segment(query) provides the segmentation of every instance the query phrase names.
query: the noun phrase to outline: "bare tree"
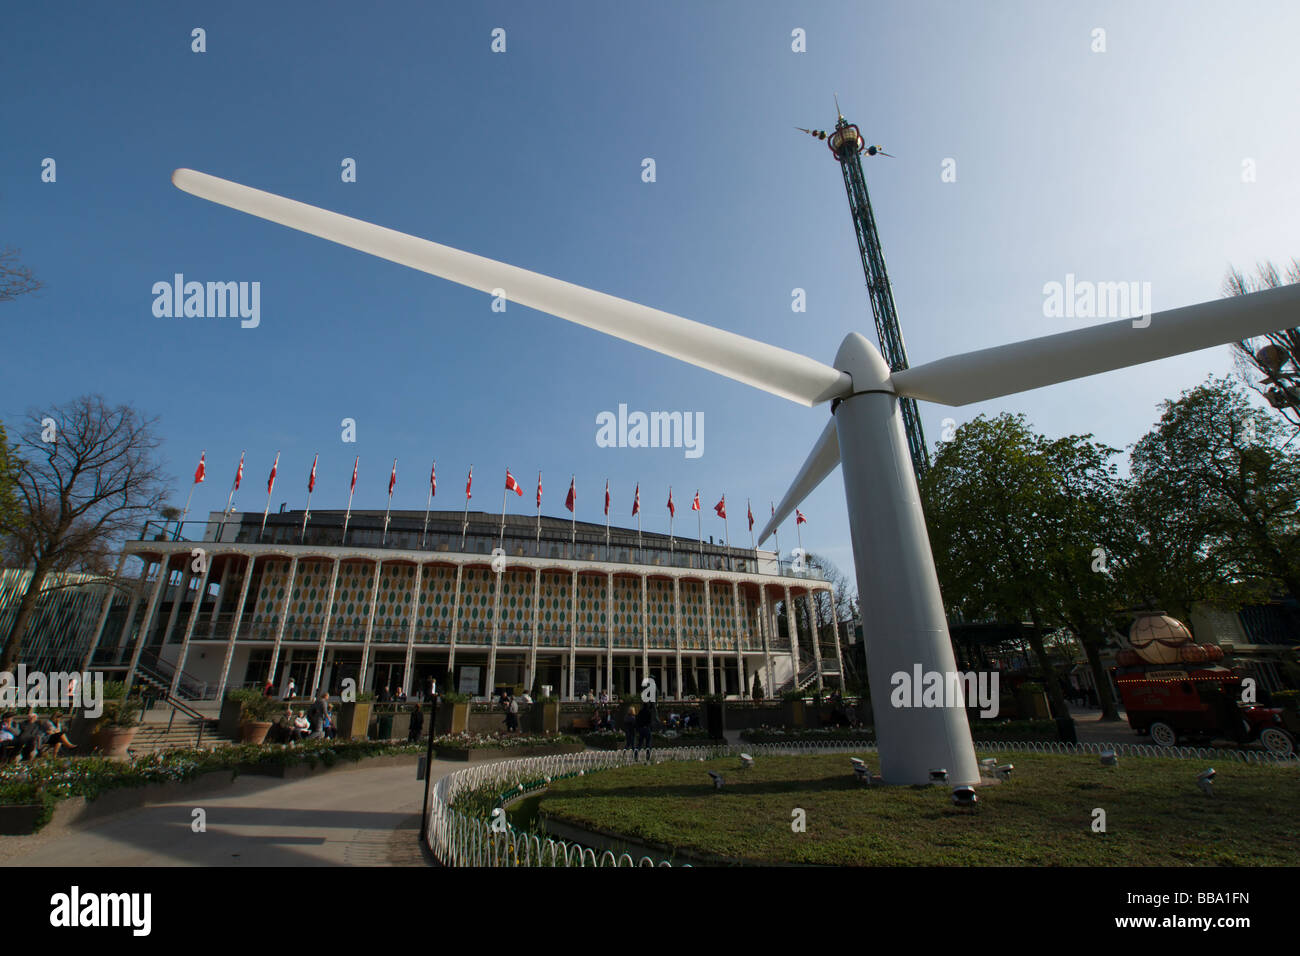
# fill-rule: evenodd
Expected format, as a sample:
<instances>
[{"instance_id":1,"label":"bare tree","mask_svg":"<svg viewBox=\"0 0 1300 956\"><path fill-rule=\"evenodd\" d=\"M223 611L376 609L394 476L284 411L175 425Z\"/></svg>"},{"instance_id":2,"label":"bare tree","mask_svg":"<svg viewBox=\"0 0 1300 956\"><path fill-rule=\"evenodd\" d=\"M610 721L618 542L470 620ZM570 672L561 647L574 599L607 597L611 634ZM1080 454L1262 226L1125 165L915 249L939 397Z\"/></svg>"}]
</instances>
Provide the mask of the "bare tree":
<instances>
[{"instance_id":1,"label":"bare tree","mask_svg":"<svg viewBox=\"0 0 1300 956\"><path fill-rule=\"evenodd\" d=\"M102 569L115 545L157 510L165 497L164 477L155 456L159 443L152 430L158 419L145 419L131 406L108 407L100 395L84 396L48 411L30 410L17 447L18 459L13 465L20 508L16 520L0 516L0 534L7 538L8 550L34 571L5 644L0 670L10 670L20 656L26 632L47 575L54 572Z\"/></svg>"},{"instance_id":2,"label":"bare tree","mask_svg":"<svg viewBox=\"0 0 1300 956\"><path fill-rule=\"evenodd\" d=\"M30 268L19 263L18 258L20 250L10 247L0 248L0 302L12 300L20 295L36 291L43 287L41 281L35 277Z\"/></svg>"},{"instance_id":3,"label":"bare tree","mask_svg":"<svg viewBox=\"0 0 1300 956\"><path fill-rule=\"evenodd\" d=\"M1294 427L1300 430L1300 328L1290 328L1253 339L1234 343L1233 351L1237 373L1245 384L1263 396L1282 418ZM1222 290L1225 296L1238 296L1300 282L1300 260L1292 259L1284 280L1272 262L1258 264L1256 277L1248 277L1235 269L1230 269L1223 283Z\"/></svg>"}]
</instances>

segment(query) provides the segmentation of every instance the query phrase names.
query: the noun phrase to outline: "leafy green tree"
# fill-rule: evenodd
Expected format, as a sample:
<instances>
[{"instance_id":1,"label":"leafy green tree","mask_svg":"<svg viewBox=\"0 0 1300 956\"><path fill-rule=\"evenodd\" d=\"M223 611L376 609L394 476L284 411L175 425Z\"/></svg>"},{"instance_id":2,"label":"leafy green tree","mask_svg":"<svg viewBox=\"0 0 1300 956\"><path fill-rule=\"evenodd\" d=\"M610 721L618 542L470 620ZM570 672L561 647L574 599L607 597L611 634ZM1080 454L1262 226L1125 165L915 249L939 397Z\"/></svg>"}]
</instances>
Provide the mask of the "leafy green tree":
<instances>
[{"instance_id":1,"label":"leafy green tree","mask_svg":"<svg viewBox=\"0 0 1300 956\"><path fill-rule=\"evenodd\" d=\"M1158 508L1165 522L1179 537L1177 559L1197 573L1196 591L1173 591L1161 596L1180 612L1189 613L1191 601L1199 599L1241 604L1280 586L1300 597L1300 462L1287 445L1286 427L1275 417L1251 405L1241 387L1227 378L1212 378L1163 405L1161 420L1132 448L1131 465L1137 507L1147 509L1146 531L1154 542L1164 531L1149 513ZM1209 570L1215 566L1222 570L1217 578Z\"/></svg>"}]
</instances>

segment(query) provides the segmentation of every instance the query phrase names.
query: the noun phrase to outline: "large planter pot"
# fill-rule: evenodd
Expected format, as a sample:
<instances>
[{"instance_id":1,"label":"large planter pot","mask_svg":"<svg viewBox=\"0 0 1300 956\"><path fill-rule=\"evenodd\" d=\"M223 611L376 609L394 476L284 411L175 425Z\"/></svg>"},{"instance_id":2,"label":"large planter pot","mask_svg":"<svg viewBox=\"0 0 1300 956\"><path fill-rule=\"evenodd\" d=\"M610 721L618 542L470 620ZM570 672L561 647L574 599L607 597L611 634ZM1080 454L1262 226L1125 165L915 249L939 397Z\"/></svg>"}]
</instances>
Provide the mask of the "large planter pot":
<instances>
[{"instance_id":1,"label":"large planter pot","mask_svg":"<svg viewBox=\"0 0 1300 956\"><path fill-rule=\"evenodd\" d=\"M222 703L218 721L218 734L227 738L236 738L239 734L239 730L242 719L242 704L236 700L224 699Z\"/></svg>"},{"instance_id":2,"label":"large planter pot","mask_svg":"<svg viewBox=\"0 0 1300 956\"><path fill-rule=\"evenodd\" d=\"M342 703L337 710L336 715L337 724L336 733L337 738L343 740L366 739L372 706L372 702L368 701L358 702L354 701Z\"/></svg>"},{"instance_id":3,"label":"large planter pot","mask_svg":"<svg viewBox=\"0 0 1300 956\"><path fill-rule=\"evenodd\" d=\"M95 736L96 746L106 757L115 758L127 758L129 746L133 741L137 731L136 727L110 727L102 728Z\"/></svg>"},{"instance_id":4,"label":"large planter pot","mask_svg":"<svg viewBox=\"0 0 1300 956\"><path fill-rule=\"evenodd\" d=\"M405 740L409 735L411 720L411 716L410 712L399 712L393 715L392 723L388 739L398 739Z\"/></svg>"},{"instance_id":5,"label":"large planter pot","mask_svg":"<svg viewBox=\"0 0 1300 956\"><path fill-rule=\"evenodd\" d=\"M805 726L805 702L801 700L784 700L782 706L782 719L784 727L801 728Z\"/></svg>"},{"instance_id":6,"label":"large planter pot","mask_svg":"<svg viewBox=\"0 0 1300 956\"><path fill-rule=\"evenodd\" d=\"M725 721L725 703L716 701L709 701L704 705L705 717L705 726L713 739L724 739Z\"/></svg>"},{"instance_id":7,"label":"large planter pot","mask_svg":"<svg viewBox=\"0 0 1300 956\"><path fill-rule=\"evenodd\" d=\"M449 703L444 702L438 709L436 732L440 735L449 734L457 734L466 732L470 716L470 703Z\"/></svg>"},{"instance_id":8,"label":"large planter pot","mask_svg":"<svg viewBox=\"0 0 1300 956\"><path fill-rule=\"evenodd\" d=\"M559 733L560 709L560 702L548 702L540 705L535 705L534 709L540 712L540 733Z\"/></svg>"},{"instance_id":9,"label":"large planter pot","mask_svg":"<svg viewBox=\"0 0 1300 956\"><path fill-rule=\"evenodd\" d=\"M1022 692L1018 694L1018 702L1019 718L1024 719L1048 719L1051 715L1047 696L1045 691L1029 692Z\"/></svg>"},{"instance_id":10,"label":"large planter pot","mask_svg":"<svg viewBox=\"0 0 1300 956\"><path fill-rule=\"evenodd\" d=\"M246 721L240 727L240 738L243 743L258 744L263 743L272 725L270 721Z\"/></svg>"}]
</instances>

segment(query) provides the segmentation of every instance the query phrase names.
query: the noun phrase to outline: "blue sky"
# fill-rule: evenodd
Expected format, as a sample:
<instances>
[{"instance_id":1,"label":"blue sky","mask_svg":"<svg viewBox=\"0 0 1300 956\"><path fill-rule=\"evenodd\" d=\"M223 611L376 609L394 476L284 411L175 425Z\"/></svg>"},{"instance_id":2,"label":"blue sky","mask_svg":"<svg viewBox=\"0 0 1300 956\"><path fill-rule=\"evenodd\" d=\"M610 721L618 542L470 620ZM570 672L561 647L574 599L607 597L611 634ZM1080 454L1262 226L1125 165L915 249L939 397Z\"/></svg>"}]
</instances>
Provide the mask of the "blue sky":
<instances>
[{"instance_id":1,"label":"blue sky","mask_svg":"<svg viewBox=\"0 0 1300 956\"><path fill-rule=\"evenodd\" d=\"M344 507L354 454L362 457L356 508L383 508L391 459L400 460L395 508L423 509L430 459L438 458L438 507L459 509L465 468L475 465L475 505L494 510L507 466L527 489L510 510L528 514L538 467L545 471L546 513L561 514L570 473L578 473L579 519L600 521L603 481L611 479L614 521L630 525L633 484L641 482L646 530L667 530L666 487L685 503L698 486L707 507L727 492L734 542L745 541L744 499L779 500L826 419L827 408L808 409L518 306L493 314L487 296L206 203L171 187L170 171L184 165L707 322L829 361L847 331L875 334L839 172L826 147L792 129L834 125L833 92L851 121L898 158L866 160L866 172L911 362L1078 327L1086 320L1044 318L1043 283L1065 279L1150 282L1156 310L1217 297L1225 268L1295 257L1300 130L1291 120L1300 71L1293 49L1300 9L1288 3L1210 4L920 3L322 4L79 3L11 6L0 46L0 97L8 129L0 144L0 243L19 247L47 288L0 307L5 329L0 418L93 391L157 415L179 506L201 449L210 474L193 499L196 511L222 508L241 448L248 458L237 508L262 509L265 477L277 448L282 458L273 506L302 507L312 455L321 454L315 507ZM1156 403L1232 366L1226 347L963 409L921 405L928 440L981 412L1024 411L1048 435L1087 432L1120 447L1134 442L1158 418ZM261 282L261 326L243 330L236 319L155 318L151 287L180 271L188 280ZM704 413L705 451L597 448L596 415L619 407ZM805 502L804 545L853 566L839 473ZM357 159L357 183L340 182L342 158ZM342 418L357 420L357 444L340 441ZM40 182L42 158L57 160L57 182ZM207 53L191 53L192 28L206 29ZM641 182L642 158L655 158L657 182ZM807 53L791 52L792 29L806 30ZM807 312L791 312L792 289L806 290ZM957 182L941 182L941 163L957 159ZM506 29L506 53L490 52L495 27ZM706 511L705 534L722 535L722 522ZM1242 160L1254 160L1257 180L1242 183ZM1091 52L1097 27L1106 30L1106 52Z\"/></svg>"}]
</instances>

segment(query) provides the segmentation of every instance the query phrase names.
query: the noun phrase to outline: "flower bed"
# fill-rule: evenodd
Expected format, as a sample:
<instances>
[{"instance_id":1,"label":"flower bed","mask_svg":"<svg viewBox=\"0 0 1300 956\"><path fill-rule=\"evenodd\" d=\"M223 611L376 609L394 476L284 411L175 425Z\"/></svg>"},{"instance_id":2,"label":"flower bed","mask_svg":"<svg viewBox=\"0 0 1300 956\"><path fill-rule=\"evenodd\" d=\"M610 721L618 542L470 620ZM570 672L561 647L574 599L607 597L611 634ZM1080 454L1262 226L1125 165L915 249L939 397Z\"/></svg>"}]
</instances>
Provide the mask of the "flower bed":
<instances>
[{"instance_id":1,"label":"flower bed","mask_svg":"<svg viewBox=\"0 0 1300 956\"><path fill-rule=\"evenodd\" d=\"M652 748L669 748L687 746L698 746L709 743L712 739L705 729L689 729L681 732L667 731L652 734ZM597 731L582 735L582 741L590 748L604 750L615 750L624 748L627 736L621 731Z\"/></svg>"},{"instance_id":2,"label":"flower bed","mask_svg":"<svg viewBox=\"0 0 1300 956\"><path fill-rule=\"evenodd\" d=\"M506 754L513 758L558 753L576 752L585 749L584 743L575 736L564 734L488 734L466 733L434 737L433 745L439 759L458 760L476 760L493 759Z\"/></svg>"},{"instance_id":3,"label":"flower bed","mask_svg":"<svg viewBox=\"0 0 1300 956\"><path fill-rule=\"evenodd\" d=\"M874 728L786 728L764 726L756 729L741 731L740 738L748 743L785 743L805 741L854 741L875 742ZM1007 721L975 720L970 724L973 741L1050 741L1060 739L1054 720L1027 720Z\"/></svg>"},{"instance_id":4,"label":"flower bed","mask_svg":"<svg viewBox=\"0 0 1300 956\"><path fill-rule=\"evenodd\" d=\"M0 832L35 832L48 822L58 801L73 797L96 798L107 791L194 780L203 773L229 770L232 774L276 772L281 767L333 765L341 760L357 761L369 757L421 753L424 746L366 741L310 741L294 746L237 745L203 749L173 750L150 754L126 761L91 756L66 759L43 759L33 763L13 764L0 770L0 814L16 820L16 808L41 806L31 829L6 829L0 822Z\"/></svg>"}]
</instances>

